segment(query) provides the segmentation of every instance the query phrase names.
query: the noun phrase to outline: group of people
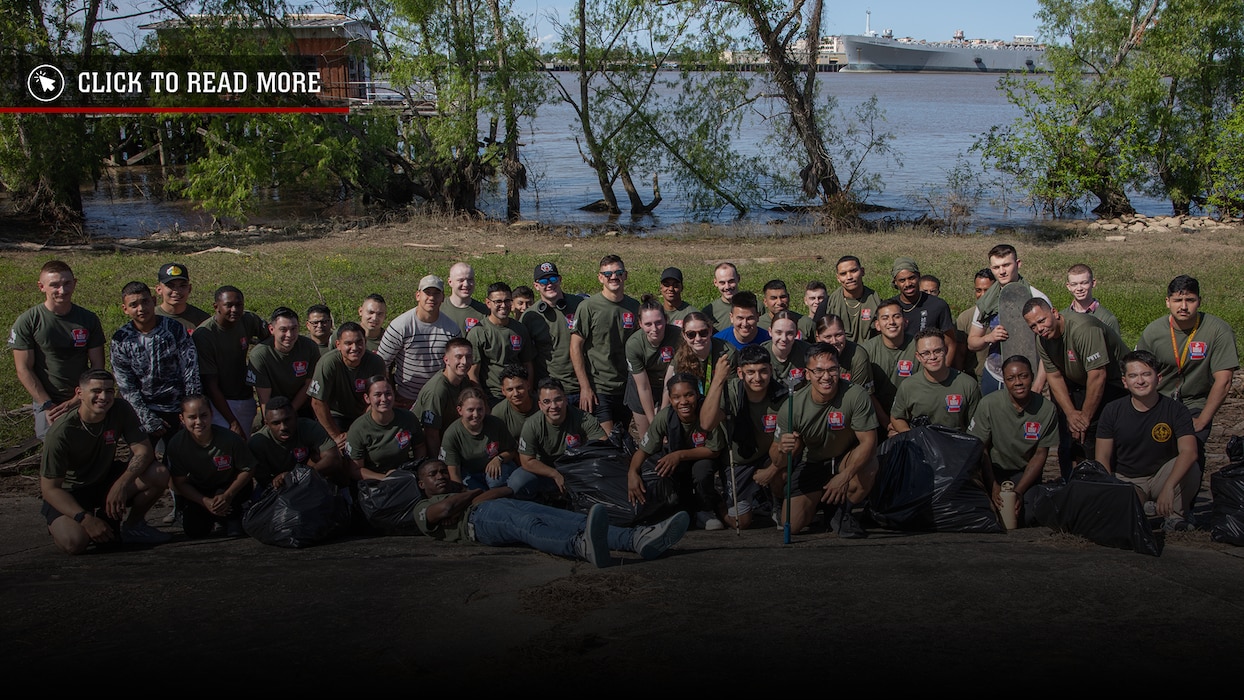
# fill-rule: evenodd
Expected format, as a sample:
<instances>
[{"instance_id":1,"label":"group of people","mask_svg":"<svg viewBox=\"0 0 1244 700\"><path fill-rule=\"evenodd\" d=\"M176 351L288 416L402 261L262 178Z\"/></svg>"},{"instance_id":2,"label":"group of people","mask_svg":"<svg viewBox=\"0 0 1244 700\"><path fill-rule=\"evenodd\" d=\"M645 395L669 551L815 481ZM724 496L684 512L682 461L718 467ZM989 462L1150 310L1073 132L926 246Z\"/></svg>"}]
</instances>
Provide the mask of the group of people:
<instances>
[{"instance_id":1,"label":"group of people","mask_svg":"<svg viewBox=\"0 0 1244 700\"><path fill-rule=\"evenodd\" d=\"M192 306L189 272L178 262L159 267L155 292L138 280L123 286L120 302L129 321L111 336L111 372L106 370L100 319L72 302L76 280L67 264L52 260L39 272L44 301L18 317L9 338L19 380L31 395L42 453L43 513L56 546L72 554L109 541L160 543L170 536L146 523L147 512L171 488L185 535L241 534L244 509L259 492L281 487L285 473L302 464L341 487L415 468L424 497L417 510L420 529L441 540L518 543L604 565L613 549L657 557L695 523L707 530L756 526L770 505L775 523L798 533L824 509L828 526L844 538L866 536L857 512L870 493L879 469L878 445L925 422L974 435L986 448L980 478L1001 509L1000 485L1009 481L1020 496L1038 483L1052 447L1065 476L1077 461L1090 457L1135 486L1141 503L1170 530L1184 529L1200 482L1205 440L1238 365L1234 333L1222 319L1202 311L1198 280L1181 274L1167 288L1168 314L1148 325L1131 351L1121 340L1118 321L1093 295L1097 282L1087 264L1070 267L1066 283L1073 303L1061 311L1023 278L1016 248L998 244L973 279L976 303L956 317L940 296L941 282L904 256L891 265L892 296L867 287L860 259L846 255L835 263L836 287L814 280L803 285L804 314L791 309L791 288L780 278L747 292L735 265L724 261L711 271L719 297L699 308L683 299L683 270L666 268L655 293L631 297L623 259L609 254L598 263L599 291L585 297L566 294L556 262L536 264L530 287L494 281L477 300L474 270L464 262L418 280L415 307L389 321L384 297L371 293L358 307L358 319L336 324L328 307L275 308L265 320L247 310L243 291L227 284L214 290L211 313ZM556 507L567 486L557 464L568 450L631 433L637 441L626 475L630 503L644 504L655 476L673 481L682 510L654 526L632 529L611 528L602 509L579 515ZM1022 333L1036 340L1034 355L1002 351ZM1001 323L1017 292L1025 328Z\"/></svg>"}]
</instances>

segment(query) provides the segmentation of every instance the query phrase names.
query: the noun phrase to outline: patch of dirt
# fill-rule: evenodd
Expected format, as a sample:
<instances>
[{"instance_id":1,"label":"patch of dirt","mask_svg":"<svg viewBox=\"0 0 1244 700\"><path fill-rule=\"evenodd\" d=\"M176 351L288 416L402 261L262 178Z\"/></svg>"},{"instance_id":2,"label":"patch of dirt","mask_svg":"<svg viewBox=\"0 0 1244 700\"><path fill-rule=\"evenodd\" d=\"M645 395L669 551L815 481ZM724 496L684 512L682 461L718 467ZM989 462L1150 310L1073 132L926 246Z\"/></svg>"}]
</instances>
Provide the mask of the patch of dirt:
<instances>
[{"instance_id":1,"label":"patch of dirt","mask_svg":"<svg viewBox=\"0 0 1244 700\"><path fill-rule=\"evenodd\" d=\"M639 595L648 583L644 576L636 574L632 575L593 576L576 576L559 579L543 586L523 591L521 595L523 610L553 617L559 620L575 620L596 609Z\"/></svg>"}]
</instances>

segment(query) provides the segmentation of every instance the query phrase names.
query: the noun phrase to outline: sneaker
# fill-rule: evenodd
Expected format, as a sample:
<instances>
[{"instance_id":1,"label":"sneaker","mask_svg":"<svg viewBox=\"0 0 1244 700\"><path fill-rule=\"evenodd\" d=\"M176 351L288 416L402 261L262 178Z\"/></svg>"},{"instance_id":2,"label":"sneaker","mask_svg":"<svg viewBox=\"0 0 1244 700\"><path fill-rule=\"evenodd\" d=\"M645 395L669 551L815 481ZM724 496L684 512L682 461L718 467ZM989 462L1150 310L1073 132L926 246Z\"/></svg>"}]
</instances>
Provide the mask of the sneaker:
<instances>
[{"instance_id":1,"label":"sneaker","mask_svg":"<svg viewBox=\"0 0 1244 700\"><path fill-rule=\"evenodd\" d=\"M852 513L850 504L844 502L835 512L830 520L831 529L841 538L848 539L858 539L866 537L867 533Z\"/></svg>"},{"instance_id":2,"label":"sneaker","mask_svg":"<svg viewBox=\"0 0 1244 700\"><path fill-rule=\"evenodd\" d=\"M224 527L226 537L235 538L245 537L245 532L240 518L226 520Z\"/></svg>"},{"instance_id":3,"label":"sneaker","mask_svg":"<svg viewBox=\"0 0 1244 700\"><path fill-rule=\"evenodd\" d=\"M120 537L122 542L128 544L139 544L154 545L167 543L172 539L171 535L156 529L145 522L135 524L123 523L120 527Z\"/></svg>"},{"instance_id":4,"label":"sneaker","mask_svg":"<svg viewBox=\"0 0 1244 700\"><path fill-rule=\"evenodd\" d=\"M1169 533L1184 532L1193 529L1185 519L1179 516L1171 515L1164 520L1162 527L1163 533Z\"/></svg>"},{"instance_id":5,"label":"sneaker","mask_svg":"<svg viewBox=\"0 0 1244 700\"><path fill-rule=\"evenodd\" d=\"M591 563L598 568L605 568L610 562L610 558L608 542L608 532L609 524L607 510L604 505L598 503L591 508L587 516L584 531L575 538L575 553L582 559Z\"/></svg>"},{"instance_id":6,"label":"sneaker","mask_svg":"<svg viewBox=\"0 0 1244 700\"><path fill-rule=\"evenodd\" d=\"M709 517L703 521L703 529L707 531L718 531L726 529L723 521L716 517Z\"/></svg>"},{"instance_id":7,"label":"sneaker","mask_svg":"<svg viewBox=\"0 0 1244 700\"><path fill-rule=\"evenodd\" d=\"M1143 504L1143 511L1145 516L1149 518L1157 517L1157 507L1155 501L1145 501Z\"/></svg>"},{"instance_id":8,"label":"sneaker","mask_svg":"<svg viewBox=\"0 0 1244 700\"><path fill-rule=\"evenodd\" d=\"M655 559L679 541L688 529L690 522L690 517L685 511L681 511L656 525L636 529L633 538L633 550L646 560Z\"/></svg>"}]
</instances>

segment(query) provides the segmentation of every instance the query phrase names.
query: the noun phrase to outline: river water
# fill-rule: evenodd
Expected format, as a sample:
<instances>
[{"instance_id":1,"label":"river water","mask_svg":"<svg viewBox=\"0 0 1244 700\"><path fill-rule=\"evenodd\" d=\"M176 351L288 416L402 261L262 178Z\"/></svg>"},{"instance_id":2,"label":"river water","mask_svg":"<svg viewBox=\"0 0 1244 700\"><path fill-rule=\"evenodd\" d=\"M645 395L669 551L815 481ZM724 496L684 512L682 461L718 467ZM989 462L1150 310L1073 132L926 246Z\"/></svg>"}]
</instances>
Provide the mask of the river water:
<instances>
[{"instance_id":1,"label":"river water","mask_svg":"<svg viewBox=\"0 0 1244 700\"><path fill-rule=\"evenodd\" d=\"M902 164L882 158L866 161L864 168L881 176L885 190L868 198L869 203L895 210L889 214L912 219L924 212L911 198L946 183L947 174L960 154L975 158L969 151L975 140L994 126L1008 124L1020 115L997 88L998 75L962 74L820 73L824 93L836 97L843 115L875 94L886 118L879 128L894 135L893 146ZM573 112L567 104L548 104L523 128L524 158L535 186L523 193L523 217L553 224L567 223L588 226L607 222L605 215L583 212L580 208L601 198L595 176L578 152ZM172 227L203 228L211 219L183 203L171 203L154 196L147 168L130 168L85 195L89 233L104 236L132 236ZM250 221L257 223L358 213L360 208L347 202L326 210L321 203L272 197ZM976 208L972 223L981 227L1031 223L1037 216L1015 196L1002 203L999 191L989 191ZM667 176L661 178L663 200L654 214L633 222L649 229L664 229L696 218ZM743 154L756 154L762 149L765 129L757 117L734 142ZM481 201L485 212L500 217L504 212L504 185L486 187ZM1170 213L1169 202L1133 194L1133 205L1144 214ZM734 211L727 209L706 218L721 221L732 219ZM650 176L636 176L646 200ZM789 215L759 212L749 217L756 220ZM621 202L626 200L620 185L615 188ZM562 80L572 80L571 74L559 74Z\"/></svg>"}]
</instances>

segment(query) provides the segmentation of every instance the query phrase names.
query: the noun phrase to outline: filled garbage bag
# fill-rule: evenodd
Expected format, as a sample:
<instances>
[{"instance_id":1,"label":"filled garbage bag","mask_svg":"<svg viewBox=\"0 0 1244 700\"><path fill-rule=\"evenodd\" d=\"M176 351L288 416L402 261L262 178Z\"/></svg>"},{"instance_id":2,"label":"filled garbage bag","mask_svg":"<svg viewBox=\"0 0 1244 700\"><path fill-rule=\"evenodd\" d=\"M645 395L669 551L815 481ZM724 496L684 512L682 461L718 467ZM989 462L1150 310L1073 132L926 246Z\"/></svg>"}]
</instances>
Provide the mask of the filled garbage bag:
<instances>
[{"instance_id":1,"label":"filled garbage bag","mask_svg":"<svg viewBox=\"0 0 1244 700\"><path fill-rule=\"evenodd\" d=\"M369 479L359 482L357 489L357 502L359 510L369 525L384 531L397 531L417 534L415 507L423 496L417 484L417 475L414 471L403 468L395 470L380 480Z\"/></svg>"},{"instance_id":2,"label":"filled garbage bag","mask_svg":"<svg viewBox=\"0 0 1244 700\"><path fill-rule=\"evenodd\" d=\"M1127 549L1153 556L1160 556L1161 548L1144 513L1142 504L1136 494L1135 487L1114 477L1098 461L1086 460L1075 466L1067 483L1039 484L1024 495L1030 519L1051 529L1081 536L1099 545Z\"/></svg>"},{"instance_id":3,"label":"filled garbage bag","mask_svg":"<svg viewBox=\"0 0 1244 700\"><path fill-rule=\"evenodd\" d=\"M1213 541L1231 544L1237 546L1244 546L1244 438L1234 436L1228 442L1227 451L1230 464L1211 475L1210 486L1213 501L1211 515L1211 537Z\"/></svg>"},{"instance_id":4,"label":"filled garbage bag","mask_svg":"<svg viewBox=\"0 0 1244 700\"><path fill-rule=\"evenodd\" d=\"M606 506L610 524L621 527L631 527L656 523L674 514L679 508L677 490L671 479L658 476L648 462L640 469L645 488L645 504L635 506L628 501L628 482L629 456L625 451L608 442L595 442L578 448L569 449L556 461L555 468L562 474L569 499L575 512L587 513L597 503Z\"/></svg>"},{"instance_id":5,"label":"filled garbage bag","mask_svg":"<svg viewBox=\"0 0 1244 700\"><path fill-rule=\"evenodd\" d=\"M921 426L900 434L885 441L878 450L879 473L866 511L880 527L902 530L953 532L1000 533L1005 530L983 485L980 472L983 446L977 438L939 426Z\"/></svg>"},{"instance_id":6,"label":"filled garbage bag","mask_svg":"<svg viewBox=\"0 0 1244 700\"><path fill-rule=\"evenodd\" d=\"M350 519L349 505L344 494L313 470L304 466L297 466L285 475L284 481L280 487L271 489L246 511L243 518L243 528L248 535L265 544L293 548L306 547L323 541L348 526Z\"/></svg>"}]
</instances>

